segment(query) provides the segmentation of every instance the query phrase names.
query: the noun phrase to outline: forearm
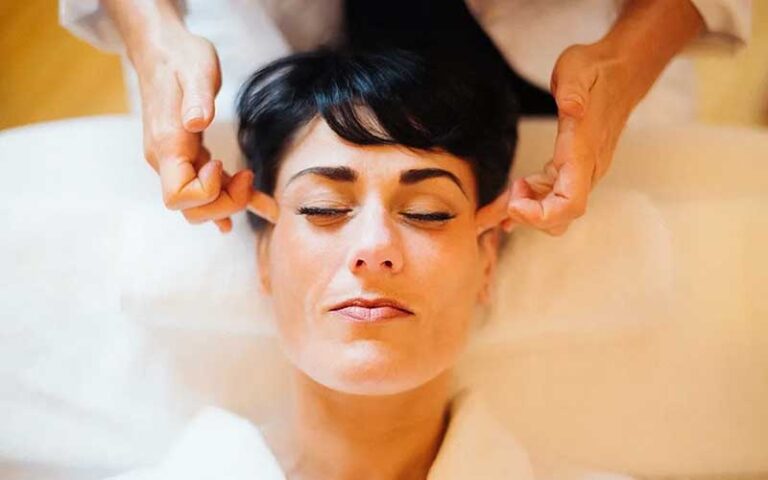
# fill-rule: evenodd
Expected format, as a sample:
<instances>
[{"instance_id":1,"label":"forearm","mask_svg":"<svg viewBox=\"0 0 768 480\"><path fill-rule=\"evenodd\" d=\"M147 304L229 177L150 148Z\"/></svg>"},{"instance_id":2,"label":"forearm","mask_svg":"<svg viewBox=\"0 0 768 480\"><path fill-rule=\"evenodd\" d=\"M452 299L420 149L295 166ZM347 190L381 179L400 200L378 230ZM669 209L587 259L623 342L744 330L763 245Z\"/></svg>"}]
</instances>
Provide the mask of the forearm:
<instances>
[{"instance_id":1,"label":"forearm","mask_svg":"<svg viewBox=\"0 0 768 480\"><path fill-rule=\"evenodd\" d=\"M181 31L185 29L181 16L173 0L101 0L102 5L117 27L125 45L128 56L135 68L140 71L152 61L148 58L153 50L164 44L166 37Z\"/></svg>"},{"instance_id":2,"label":"forearm","mask_svg":"<svg viewBox=\"0 0 768 480\"><path fill-rule=\"evenodd\" d=\"M622 12L609 33L598 42L610 56L626 65L630 92L636 103L644 96L672 58L700 33L704 26L703 19L694 5L688 0L628 0Z\"/></svg>"}]
</instances>

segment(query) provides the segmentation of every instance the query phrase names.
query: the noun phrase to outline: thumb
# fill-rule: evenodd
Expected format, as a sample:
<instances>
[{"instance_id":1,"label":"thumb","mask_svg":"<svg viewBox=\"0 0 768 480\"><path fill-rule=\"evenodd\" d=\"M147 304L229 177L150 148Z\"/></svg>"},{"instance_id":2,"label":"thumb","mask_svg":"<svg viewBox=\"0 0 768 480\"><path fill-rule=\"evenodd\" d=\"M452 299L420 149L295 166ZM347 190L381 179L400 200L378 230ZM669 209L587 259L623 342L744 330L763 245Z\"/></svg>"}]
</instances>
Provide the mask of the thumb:
<instances>
[{"instance_id":1,"label":"thumb","mask_svg":"<svg viewBox=\"0 0 768 480\"><path fill-rule=\"evenodd\" d=\"M216 89L213 76L202 73L191 75L186 75L179 73L179 81L182 92L181 116L183 125L186 130L193 133L201 131L208 127L213 119L215 111L214 101Z\"/></svg>"}]
</instances>

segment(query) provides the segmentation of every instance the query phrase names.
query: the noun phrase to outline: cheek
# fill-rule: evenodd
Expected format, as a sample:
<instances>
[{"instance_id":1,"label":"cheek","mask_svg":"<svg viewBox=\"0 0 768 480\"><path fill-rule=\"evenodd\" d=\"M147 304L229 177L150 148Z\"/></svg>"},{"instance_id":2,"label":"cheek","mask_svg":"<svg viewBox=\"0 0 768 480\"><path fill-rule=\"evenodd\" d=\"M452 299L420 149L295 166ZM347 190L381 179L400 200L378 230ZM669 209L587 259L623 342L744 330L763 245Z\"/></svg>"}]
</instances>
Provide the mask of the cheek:
<instances>
[{"instance_id":1,"label":"cheek","mask_svg":"<svg viewBox=\"0 0 768 480\"><path fill-rule=\"evenodd\" d=\"M305 280L311 280L312 274L323 269L328 262L318 260L332 254L329 243L321 236L313 233L295 220L291 219L281 223L276 226L273 233L271 249L271 268L275 270L278 276L287 276L292 278L285 278L286 282L278 282L284 285L293 281L303 284Z\"/></svg>"},{"instance_id":2,"label":"cheek","mask_svg":"<svg viewBox=\"0 0 768 480\"><path fill-rule=\"evenodd\" d=\"M447 354L461 347L465 341L474 315L474 310L482 284L482 275L477 244L474 236L461 231L453 235L446 235L439 238L413 238L408 241L411 247L409 251L411 272L412 276L409 281L412 285L416 285L424 302L423 308L425 319L422 341L431 344L433 352L443 351Z\"/></svg>"},{"instance_id":3,"label":"cheek","mask_svg":"<svg viewBox=\"0 0 768 480\"><path fill-rule=\"evenodd\" d=\"M417 235L407 240L410 269L413 276L411 280L414 285L419 285L419 289L432 306L442 310L467 303L475 303L471 300L480 289L481 274L478 246L475 237L464 230L458 230L452 233L444 232L440 235L429 236Z\"/></svg>"},{"instance_id":4,"label":"cheek","mask_svg":"<svg viewBox=\"0 0 768 480\"><path fill-rule=\"evenodd\" d=\"M276 226L271 240L270 251L270 273L272 298L279 329L287 340L295 342L301 341L306 321L312 317L310 308L317 305L329 280L337 269L340 261L338 243L312 232L295 222L288 220Z\"/></svg>"}]
</instances>

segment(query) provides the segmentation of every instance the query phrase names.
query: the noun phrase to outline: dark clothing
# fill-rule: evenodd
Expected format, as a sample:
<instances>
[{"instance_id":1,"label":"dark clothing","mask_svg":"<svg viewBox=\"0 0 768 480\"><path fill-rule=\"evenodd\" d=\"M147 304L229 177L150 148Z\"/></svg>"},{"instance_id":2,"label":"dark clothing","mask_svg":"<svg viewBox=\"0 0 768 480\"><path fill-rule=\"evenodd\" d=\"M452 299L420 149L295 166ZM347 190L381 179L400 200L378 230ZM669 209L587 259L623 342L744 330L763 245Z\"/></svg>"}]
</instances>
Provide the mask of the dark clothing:
<instances>
[{"instance_id":1,"label":"dark clothing","mask_svg":"<svg viewBox=\"0 0 768 480\"><path fill-rule=\"evenodd\" d=\"M345 0L345 31L348 44L357 48L371 48L394 47L423 52L435 59L451 64L453 68L492 69L508 82L511 89L518 97L520 113L524 115L556 115L557 107L551 94L526 81L512 69L466 7L465 0Z\"/></svg>"}]
</instances>

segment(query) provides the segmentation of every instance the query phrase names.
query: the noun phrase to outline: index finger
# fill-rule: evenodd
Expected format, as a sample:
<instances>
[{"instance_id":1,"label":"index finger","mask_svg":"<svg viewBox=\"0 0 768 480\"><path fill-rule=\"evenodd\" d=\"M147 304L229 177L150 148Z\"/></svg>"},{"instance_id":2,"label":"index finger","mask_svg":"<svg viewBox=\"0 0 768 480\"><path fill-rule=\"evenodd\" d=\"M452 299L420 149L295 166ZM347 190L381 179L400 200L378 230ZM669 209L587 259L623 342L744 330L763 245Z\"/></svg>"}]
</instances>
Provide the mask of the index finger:
<instances>
[{"instance_id":1,"label":"index finger","mask_svg":"<svg viewBox=\"0 0 768 480\"><path fill-rule=\"evenodd\" d=\"M199 170L195 170L194 161L185 156L172 155L159 158L159 166L158 170L161 180L164 200L169 209L185 209L202 206L216 200L219 196L221 188L223 167L221 161L207 161Z\"/></svg>"},{"instance_id":2,"label":"index finger","mask_svg":"<svg viewBox=\"0 0 768 480\"><path fill-rule=\"evenodd\" d=\"M584 169L573 163L566 163L559 170L552 190L540 200L533 198L522 196L511 199L510 206L525 222L539 229L552 229L582 216L586 208L586 200L589 188L589 181Z\"/></svg>"},{"instance_id":3,"label":"index finger","mask_svg":"<svg viewBox=\"0 0 768 480\"><path fill-rule=\"evenodd\" d=\"M567 224L584 213L588 194L591 186L592 159L590 150L580 141L576 120L565 118L560 121L553 160L548 165L548 176L555 176L550 190L542 198L523 188L517 188L519 182L514 183L510 208L512 216L538 229L547 230Z\"/></svg>"}]
</instances>

